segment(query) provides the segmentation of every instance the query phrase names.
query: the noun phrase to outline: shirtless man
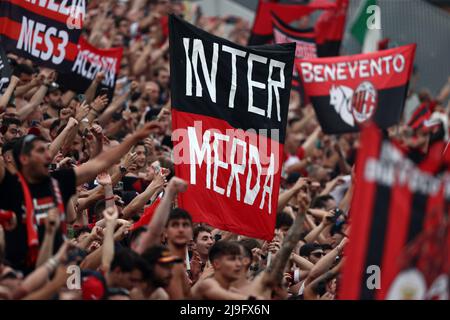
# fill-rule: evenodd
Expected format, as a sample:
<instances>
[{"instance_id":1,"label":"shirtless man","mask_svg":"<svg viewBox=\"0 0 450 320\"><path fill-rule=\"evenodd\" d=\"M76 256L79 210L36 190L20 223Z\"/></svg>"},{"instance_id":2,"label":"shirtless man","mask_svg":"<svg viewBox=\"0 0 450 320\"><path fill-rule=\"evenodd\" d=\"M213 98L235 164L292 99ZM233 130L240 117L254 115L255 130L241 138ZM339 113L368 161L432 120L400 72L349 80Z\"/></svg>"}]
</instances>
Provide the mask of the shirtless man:
<instances>
[{"instance_id":1,"label":"shirtless man","mask_svg":"<svg viewBox=\"0 0 450 320\"><path fill-rule=\"evenodd\" d=\"M241 273L243 269L241 249L240 245L236 243L222 240L215 243L211 248L209 252L209 258L215 273L208 278L205 279L198 282L191 288L192 299L209 300L253 300L257 298L255 296L242 294L231 287L231 284L236 281L241 277Z\"/></svg>"}]
</instances>

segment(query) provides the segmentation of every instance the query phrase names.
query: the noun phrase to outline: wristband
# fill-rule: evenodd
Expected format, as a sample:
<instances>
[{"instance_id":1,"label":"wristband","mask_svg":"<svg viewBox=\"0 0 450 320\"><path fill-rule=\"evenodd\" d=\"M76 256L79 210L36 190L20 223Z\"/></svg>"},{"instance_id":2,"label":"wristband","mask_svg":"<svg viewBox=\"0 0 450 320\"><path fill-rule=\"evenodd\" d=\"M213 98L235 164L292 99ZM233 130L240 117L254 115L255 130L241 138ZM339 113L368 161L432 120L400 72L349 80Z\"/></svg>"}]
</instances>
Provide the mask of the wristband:
<instances>
[{"instance_id":1,"label":"wristband","mask_svg":"<svg viewBox=\"0 0 450 320\"><path fill-rule=\"evenodd\" d=\"M47 270L48 268L48 273L50 274L54 272L56 269L58 265L58 263L56 259L55 258L51 258L47 261L46 266Z\"/></svg>"},{"instance_id":2,"label":"wristband","mask_svg":"<svg viewBox=\"0 0 450 320\"><path fill-rule=\"evenodd\" d=\"M110 197L103 199L106 201L113 200L114 199L114 195Z\"/></svg>"},{"instance_id":3,"label":"wristband","mask_svg":"<svg viewBox=\"0 0 450 320\"><path fill-rule=\"evenodd\" d=\"M300 271L299 269L295 269L294 273L293 280L294 283L298 283L300 280Z\"/></svg>"}]
</instances>

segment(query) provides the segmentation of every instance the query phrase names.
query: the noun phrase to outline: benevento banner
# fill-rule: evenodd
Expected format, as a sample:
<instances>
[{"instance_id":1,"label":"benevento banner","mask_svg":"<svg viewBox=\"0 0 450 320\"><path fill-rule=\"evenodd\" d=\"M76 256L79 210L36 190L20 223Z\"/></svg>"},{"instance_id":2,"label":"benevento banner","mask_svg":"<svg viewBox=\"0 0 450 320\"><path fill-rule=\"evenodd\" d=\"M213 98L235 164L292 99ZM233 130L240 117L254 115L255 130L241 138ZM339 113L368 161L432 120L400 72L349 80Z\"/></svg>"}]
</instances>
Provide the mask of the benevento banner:
<instances>
[{"instance_id":1,"label":"benevento banner","mask_svg":"<svg viewBox=\"0 0 450 320\"><path fill-rule=\"evenodd\" d=\"M86 5L85 0L64 0L60 1L52 0L2 0L0 3L0 34L5 50L29 59L40 65L54 69L60 72L68 72L70 67L71 61L75 59L77 52L77 44L81 31L83 19L86 15Z\"/></svg>"},{"instance_id":2,"label":"benevento banner","mask_svg":"<svg viewBox=\"0 0 450 320\"><path fill-rule=\"evenodd\" d=\"M85 92L94 79L98 72L102 71L106 75L100 86L102 88L107 88L112 98L117 77L120 69L120 65L123 53L123 48L99 49L89 44L84 37L80 37L78 47L78 52L74 61L71 66L70 73L62 74L58 77L58 81L66 88L79 93Z\"/></svg>"},{"instance_id":3,"label":"benevento banner","mask_svg":"<svg viewBox=\"0 0 450 320\"><path fill-rule=\"evenodd\" d=\"M376 123L380 128L385 129L398 123L402 114L413 64L416 45L413 44L392 49L366 54L328 58L305 59L296 61L296 65L301 76L304 89L312 103L324 134L335 134L359 131L361 126L370 120Z\"/></svg>"},{"instance_id":4,"label":"benevento banner","mask_svg":"<svg viewBox=\"0 0 450 320\"><path fill-rule=\"evenodd\" d=\"M169 17L170 38L173 140L176 175L190 183L187 192L180 194L179 205L192 215L194 222L204 222L217 228L239 234L262 239L272 239L274 234L283 149L295 51L295 44L272 45L246 48L212 35L189 24L174 15Z\"/></svg>"}]
</instances>

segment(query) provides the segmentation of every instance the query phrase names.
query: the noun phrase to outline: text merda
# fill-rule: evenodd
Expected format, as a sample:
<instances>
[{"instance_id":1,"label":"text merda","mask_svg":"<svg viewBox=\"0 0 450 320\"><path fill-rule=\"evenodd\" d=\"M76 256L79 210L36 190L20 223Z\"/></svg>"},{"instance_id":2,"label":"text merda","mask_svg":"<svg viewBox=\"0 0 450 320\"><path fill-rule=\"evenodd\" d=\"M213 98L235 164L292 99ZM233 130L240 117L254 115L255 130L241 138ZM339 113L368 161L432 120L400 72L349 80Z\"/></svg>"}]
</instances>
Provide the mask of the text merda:
<instances>
[{"instance_id":1,"label":"text merda","mask_svg":"<svg viewBox=\"0 0 450 320\"><path fill-rule=\"evenodd\" d=\"M247 142L245 138L230 134L223 134L216 130L205 130L202 136L198 135L195 127L187 127L187 139L183 139L183 143L173 151L178 154L178 148L189 148L189 158L184 160L190 164L190 185L204 184L206 188L226 197L231 198L252 206L260 196L259 209L263 209L266 205L269 215L272 211L272 194L274 182L274 175L277 168L276 157L274 153L270 152L268 163L263 163L259 149L253 144ZM222 183L217 182L220 175ZM197 180L197 176L203 177ZM206 171L206 175L202 174Z\"/></svg>"},{"instance_id":2,"label":"text merda","mask_svg":"<svg viewBox=\"0 0 450 320\"><path fill-rule=\"evenodd\" d=\"M212 43L213 51L211 59L211 69L209 70L207 64L203 41L198 39L183 38L183 45L185 50L186 62L186 79L185 96L193 96L194 92L196 97L203 97L203 89L198 70L199 62L210 99L213 103L217 103L217 97L216 82L219 57L219 47L222 55L228 55L231 59L231 84L219 84L230 87L229 91L228 108L234 108L236 103L235 99L236 91L239 85L238 76L237 59L247 59L247 64L246 77L239 76L239 79L246 79L248 87L248 103L247 108L248 112L271 119L272 115L272 106L275 99L277 121L281 123L280 104L280 94L279 90L285 88L285 63L252 53L246 52L226 45L222 45L218 43ZM254 106L254 88L256 88L267 91L267 104L264 106ZM257 64L265 65L268 69L268 78L263 82L254 79L253 70ZM275 73L275 69L279 69L279 81L272 78ZM189 49L192 40L192 53Z\"/></svg>"}]
</instances>

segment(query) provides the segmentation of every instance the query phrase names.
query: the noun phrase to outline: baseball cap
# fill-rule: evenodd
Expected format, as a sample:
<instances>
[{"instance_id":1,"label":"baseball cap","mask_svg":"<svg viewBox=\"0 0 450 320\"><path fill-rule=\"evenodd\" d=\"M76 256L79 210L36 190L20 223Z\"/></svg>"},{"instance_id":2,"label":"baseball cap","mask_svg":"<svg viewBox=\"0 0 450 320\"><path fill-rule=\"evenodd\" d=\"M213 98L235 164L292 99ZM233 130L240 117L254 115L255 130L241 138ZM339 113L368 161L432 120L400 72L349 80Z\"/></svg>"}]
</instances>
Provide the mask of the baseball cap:
<instances>
[{"instance_id":1,"label":"baseball cap","mask_svg":"<svg viewBox=\"0 0 450 320\"><path fill-rule=\"evenodd\" d=\"M106 282L103 276L99 272L91 271L82 271L82 283L81 287L82 293L82 300L99 300L103 299L107 291L106 288Z\"/></svg>"},{"instance_id":2,"label":"baseball cap","mask_svg":"<svg viewBox=\"0 0 450 320\"><path fill-rule=\"evenodd\" d=\"M183 262L183 259L179 257L172 255L168 249L166 247L162 246L154 246L146 250L142 255L142 256L145 260L151 264L155 264L157 263L162 264L179 263Z\"/></svg>"},{"instance_id":3,"label":"baseball cap","mask_svg":"<svg viewBox=\"0 0 450 320\"><path fill-rule=\"evenodd\" d=\"M318 250L322 250L322 246L320 244L314 243L307 243L301 247L299 252L300 256L309 256L313 251Z\"/></svg>"}]
</instances>

